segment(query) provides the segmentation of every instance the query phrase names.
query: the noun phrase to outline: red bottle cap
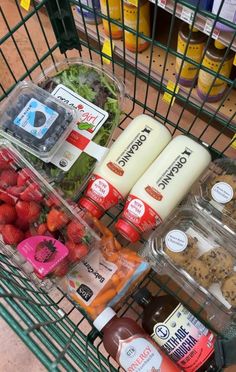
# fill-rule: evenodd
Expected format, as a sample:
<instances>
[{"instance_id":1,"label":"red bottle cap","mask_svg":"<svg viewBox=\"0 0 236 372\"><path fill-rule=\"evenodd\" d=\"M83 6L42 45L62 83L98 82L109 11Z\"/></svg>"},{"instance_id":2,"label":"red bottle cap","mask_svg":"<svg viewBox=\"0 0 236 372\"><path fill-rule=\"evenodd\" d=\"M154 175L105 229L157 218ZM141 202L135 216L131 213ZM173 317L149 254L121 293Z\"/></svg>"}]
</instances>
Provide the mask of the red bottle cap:
<instances>
[{"instance_id":1,"label":"red bottle cap","mask_svg":"<svg viewBox=\"0 0 236 372\"><path fill-rule=\"evenodd\" d=\"M91 200L87 199L86 197L82 197L79 201L78 204L83 208L84 208L91 213L93 217L99 218L103 215L104 211L96 204Z\"/></svg>"},{"instance_id":2,"label":"red bottle cap","mask_svg":"<svg viewBox=\"0 0 236 372\"><path fill-rule=\"evenodd\" d=\"M119 219L115 225L115 227L122 236L133 243L139 240L140 239L140 235L136 229L129 223L128 223L122 219Z\"/></svg>"}]
</instances>

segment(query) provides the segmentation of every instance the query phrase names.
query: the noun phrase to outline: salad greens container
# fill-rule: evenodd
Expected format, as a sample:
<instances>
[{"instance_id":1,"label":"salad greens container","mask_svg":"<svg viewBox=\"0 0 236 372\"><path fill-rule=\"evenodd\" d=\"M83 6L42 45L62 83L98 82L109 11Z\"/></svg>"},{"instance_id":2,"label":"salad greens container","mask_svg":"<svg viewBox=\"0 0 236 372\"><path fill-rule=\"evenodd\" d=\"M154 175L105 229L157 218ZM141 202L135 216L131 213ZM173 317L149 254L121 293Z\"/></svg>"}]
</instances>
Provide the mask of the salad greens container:
<instances>
[{"instance_id":1,"label":"salad greens container","mask_svg":"<svg viewBox=\"0 0 236 372\"><path fill-rule=\"evenodd\" d=\"M75 200L79 193L95 166L97 160L100 160L106 152L113 133L120 121L121 109L124 96L124 85L115 76L90 62L86 62L76 59L67 59L49 68L35 81L39 86L47 91L64 103L77 110L79 114L79 122L75 125L71 132L50 163L46 163L31 154L23 153L27 158L40 172L46 176L49 182L61 192L66 197Z\"/></svg>"}]
</instances>

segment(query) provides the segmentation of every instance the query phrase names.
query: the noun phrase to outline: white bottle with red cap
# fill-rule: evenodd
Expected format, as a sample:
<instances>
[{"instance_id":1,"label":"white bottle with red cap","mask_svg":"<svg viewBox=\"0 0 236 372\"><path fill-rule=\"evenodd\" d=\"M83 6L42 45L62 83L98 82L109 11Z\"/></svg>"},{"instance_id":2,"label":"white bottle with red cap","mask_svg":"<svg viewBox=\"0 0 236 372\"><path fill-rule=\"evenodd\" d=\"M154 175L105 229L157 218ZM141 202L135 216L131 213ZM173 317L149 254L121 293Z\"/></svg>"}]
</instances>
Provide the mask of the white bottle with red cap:
<instances>
[{"instance_id":1,"label":"white bottle with red cap","mask_svg":"<svg viewBox=\"0 0 236 372\"><path fill-rule=\"evenodd\" d=\"M132 187L153 161L165 147L171 139L171 135L167 128L159 122L151 117L143 114L135 118L121 134L111 147L108 153L95 169L94 173L89 181L84 195L79 201L80 206L86 209L94 216L98 218L108 209L117 204L125 198Z\"/></svg>"},{"instance_id":2,"label":"white bottle with red cap","mask_svg":"<svg viewBox=\"0 0 236 372\"><path fill-rule=\"evenodd\" d=\"M187 136L181 135L174 138L146 171L133 187L128 197L121 217L116 224L116 230L127 239L133 242L137 241L140 237L142 233L160 225L168 216L171 212L181 201L185 196L195 181L200 177L202 173L211 161L211 156L207 149Z\"/></svg>"}]
</instances>

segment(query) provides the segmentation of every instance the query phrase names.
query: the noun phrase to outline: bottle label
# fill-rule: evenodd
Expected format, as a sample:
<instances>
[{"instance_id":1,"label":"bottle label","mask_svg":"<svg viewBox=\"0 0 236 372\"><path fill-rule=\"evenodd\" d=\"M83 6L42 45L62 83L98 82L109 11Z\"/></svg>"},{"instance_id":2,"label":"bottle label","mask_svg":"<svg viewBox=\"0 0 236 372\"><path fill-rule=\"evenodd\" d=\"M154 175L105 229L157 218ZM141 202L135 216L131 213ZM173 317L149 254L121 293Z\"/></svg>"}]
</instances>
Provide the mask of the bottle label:
<instances>
[{"instance_id":1,"label":"bottle label","mask_svg":"<svg viewBox=\"0 0 236 372\"><path fill-rule=\"evenodd\" d=\"M176 364L187 372L194 372L202 366L214 351L215 336L196 318L180 303L176 308L163 323L157 323L154 327L152 337L172 359Z\"/></svg>"},{"instance_id":2,"label":"bottle label","mask_svg":"<svg viewBox=\"0 0 236 372\"><path fill-rule=\"evenodd\" d=\"M204 43L189 43L188 47L187 48L187 53L186 50L186 45L187 45L186 41L182 38L180 34L179 33L178 40L178 44L177 49L178 53L185 55L191 59L198 63L200 63L203 51L204 45ZM176 61L176 70L177 74L180 74L180 79L186 80L186 84L188 82L192 82L196 76L197 72L197 66L194 65L188 62L183 62L183 58L177 58Z\"/></svg>"},{"instance_id":3,"label":"bottle label","mask_svg":"<svg viewBox=\"0 0 236 372\"><path fill-rule=\"evenodd\" d=\"M186 249L186 248L188 244L188 238L186 234L183 231L179 230L175 229L177 230L173 230L169 231L165 238L165 243L168 249L169 249L173 252L181 252Z\"/></svg>"},{"instance_id":4,"label":"bottle label","mask_svg":"<svg viewBox=\"0 0 236 372\"><path fill-rule=\"evenodd\" d=\"M127 199L127 201L124 209L123 216L124 217L140 230L143 232L151 229L161 224L162 223L162 219L161 218L155 210L151 208L148 204L143 201L135 196L130 194Z\"/></svg>"},{"instance_id":5,"label":"bottle label","mask_svg":"<svg viewBox=\"0 0 236 372\"><path fill-rule=\"evenodd\" d=\"M211 192L212 198L217 202L223 204L225 204L232 200L234 193L233 188L228 183L224 182L218 182L212 187Z\"/></svg>"},{"instance_id":6,"label":"bottle label","mask_svg":"<svg viewBox=\"0 0 236 372\"><path fill-rule=\"evenodd\" d=\"M87 189L85 193L85 195L89 197L102 207L102 209L106 210L119 203L123 198L116 188L111 185L111 184L101 177L95 174L93 174L90 180L89 180Z\"/></svg>"},{"instance_id":7,"label":"bottle label","mask_svg":"<svg viewBox=\"0 0 236 372\"><path fill-rule=\"evenodd\" d=\"M199 72L198 85L198 89L201 95L209 95L209 98L215 98L220 97L226 88L227 83L219 78L215 78L215 76L205 71L201 70ZM220 68L222 61L214 61L209 58L205 55L202 65L208 68L213 71L218 73L228 78L230 75L231 70L233 61L233 58L226 60L223 64L221 68ZM213 87L210 89L211 85Z\"/></svg>"},{"instance_id":8,"label":"bottle label","mask_svg":"<svg viewBox=\"0 0 236 372\"><path fill-rule=\"evenodd\" d=\"M150 5L148 1L146 3L140 6L139 11L139 26L138 28L139 32L146 36L150 36ZM138 8L127 3L124 3L124 24L132 29L136 31L137 30L138 12ZM136 50L137 36L129 31L125 31L125 43L128 48L132 50ZM147 41L141 38L138 38L138 48L143 45L147 45L148 43Z\"/></svg>"},{"instance_id":9,"label":"bottle label","mask_svg":"<svg viewBox=\"0 0 236 372\"><path fill-rule=\"evenodd\" d=\"M152 343L148 336L142 335L136 335L124 340L119 340L119 347L117 357L116 359L126 372L139 372L158 371L162 372L166 371L170 372L179 371L179 369L173 365L173 364L165 355L161 355L157 348Z\"/></svg>"},{"instance_id":10,"label":"bottle label","mask_svg":"<svg viewBox=\"0 0 236 372\"><path fill-rule=\"evenodd\" d=\"M115 20L120 21L121 21L121 5L120 0L109 0L109 2L106 1L108 0L100 0L101 11L104 15L108 15L108 11L109 13L109 17ZM110 36L110 31L113 38L121 38L123 33L122 29L118 26L111 23L104 19L103 20L104 31L106 35Z\"/></svg>"}]
</instances>

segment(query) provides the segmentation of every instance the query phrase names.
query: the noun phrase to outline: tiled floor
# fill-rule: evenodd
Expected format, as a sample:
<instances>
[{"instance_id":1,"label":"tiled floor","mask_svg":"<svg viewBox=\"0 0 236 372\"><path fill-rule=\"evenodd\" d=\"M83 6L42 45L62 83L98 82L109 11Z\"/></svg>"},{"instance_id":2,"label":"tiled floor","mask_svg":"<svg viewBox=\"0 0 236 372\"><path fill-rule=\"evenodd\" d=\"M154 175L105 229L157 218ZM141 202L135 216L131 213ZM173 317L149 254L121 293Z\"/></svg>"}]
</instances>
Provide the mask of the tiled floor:
<instances>
[{"instance_id":1,"label":"tiled floor","mask_svg":"<svg viewBox=\"0 0 236 372\"><path fill-rule=\"evenodd\" d=\"M3 320L0 320L0 372L15 372L16 370L20 372L42 372L46 370L42 365ZM19 46L25 58L25 62L28 68L37 60L37 52L40 56L47 48L40 28L35 20L28 21L29 30L22 28L15 34L15 40ZM6 42L2 49L7 58L9 64L17 77L20 77L25 70L24 65L19 55L12 53L13 40ZM11 0L1 0L1 5L6 15L10 27L15 25L20 19L19 14L15 5L15 1ZM10 76L6 69L0 53L0 82L5 89L14 79ZM40 15L50 44L51 46L55 41L48 19L45 15ZM181 106L175 105L171 113L171 119L174 120L178 115L181 110ZM0 16L0 38L6 33L7 27ZM182 120L187 124L193 119L193 114L186 111ZM205 125L203 121L199 120L194 134L197 135L201 132ZM140 99L143 99L145 92L141 83L138 87L138 94ZM27 32L29 32L34 44L36 47L36 53L32 53L32 46L30 44ZM221 137L222 142L218 146L223 148L228 140L226 137ZM214 128L206 135L211 136L217 135L217 131ZM166 106L161 101L159 109L165 112ZM236 156L232 148L228 150L228 156ZM151 88L149 92L150 98L150 106L154 92ZM55 52L54 55L56 61L60 56L59 52ZM232 367L228 372L235 372L236 368ZM73 52L72 54L78 56L78 52Z\"/></svg>"}]
</instances>

